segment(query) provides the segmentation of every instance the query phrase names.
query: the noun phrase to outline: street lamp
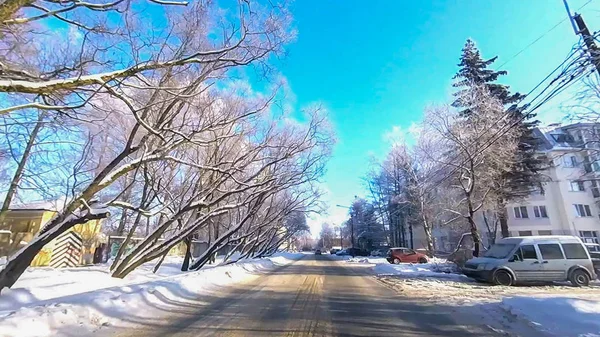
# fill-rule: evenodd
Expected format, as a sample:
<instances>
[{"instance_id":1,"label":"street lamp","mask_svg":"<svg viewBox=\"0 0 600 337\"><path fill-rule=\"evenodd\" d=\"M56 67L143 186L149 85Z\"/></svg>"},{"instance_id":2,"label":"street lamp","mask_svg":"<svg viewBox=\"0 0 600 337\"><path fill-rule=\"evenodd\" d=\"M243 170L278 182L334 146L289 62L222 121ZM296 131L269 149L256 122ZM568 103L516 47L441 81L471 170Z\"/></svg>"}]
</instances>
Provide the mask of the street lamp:
<instances>
[{"instance_id":1,"label":"street lamp","mask_svg":"<svg viewBox=\"0 0 600 337\"><path fill-rule=\"evenodd\" d=\"M351 233L351 248L354 248L354 223L353 218L351 213L350 221ZM336 207L345 208L350 210L352 209L351 207L337 204ZM341 227L340 229L340 237L341 235Z\"/></svg>"}]
</instances>

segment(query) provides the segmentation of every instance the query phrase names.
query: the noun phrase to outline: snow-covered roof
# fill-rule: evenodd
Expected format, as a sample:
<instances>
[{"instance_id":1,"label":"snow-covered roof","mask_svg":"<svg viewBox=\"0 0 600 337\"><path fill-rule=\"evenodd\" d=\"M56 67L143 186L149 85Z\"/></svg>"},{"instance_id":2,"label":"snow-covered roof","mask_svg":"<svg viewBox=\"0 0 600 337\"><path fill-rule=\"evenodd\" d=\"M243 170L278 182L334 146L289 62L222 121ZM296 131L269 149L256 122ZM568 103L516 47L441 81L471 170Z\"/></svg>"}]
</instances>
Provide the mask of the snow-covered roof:
<instances>
[{"instance_id":1,"label":"snow-covered roof","mask_svg":"<svg viewBox=\"0 0 600 337\"><path fill-rule=\"evenodd\" d=\"M38 210L57 211L61 211L64 206L64 200L59 199L52 201L39 201L21 204L15 205L10 207L10 210Z\"/></svg>"},{"instance_id":2,"label":"snow-covered roof","mask_svg":"<svg viewBox=\"0 0 600 337\"><path fill-rule=\"evenodd\" d=\"M499 243L533 243L543 241L562 241L581 242L581 239L575 236L565 235L549 235L547 236L534 236L512 237L508 237L502 239L496 242Z\"/></svg>"}]
</instances>

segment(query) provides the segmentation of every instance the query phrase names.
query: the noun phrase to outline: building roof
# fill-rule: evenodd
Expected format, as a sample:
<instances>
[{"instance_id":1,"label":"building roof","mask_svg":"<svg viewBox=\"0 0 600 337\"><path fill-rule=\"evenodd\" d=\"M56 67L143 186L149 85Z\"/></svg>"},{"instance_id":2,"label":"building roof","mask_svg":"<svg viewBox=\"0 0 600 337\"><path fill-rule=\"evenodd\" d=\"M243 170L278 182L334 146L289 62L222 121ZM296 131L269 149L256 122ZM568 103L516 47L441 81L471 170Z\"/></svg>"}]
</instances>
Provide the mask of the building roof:
<instances>
[{"instance_id":1,"label":"building roof","mask_svg":"<svg viewBox=\"0 0 600 337\"><path fill-rule=\"evenodd\" d=\"M54 211L61 211L64 206L64 200L62 199L51 201L38 201L11 206L9 209L13 211L29 211L33 210Z\"/></svg>"},{"instance_id":2,"label":"building roof","mask_svg":"<svg viewBox=\"0 0 600 337\"><path fill-rule=\"evenodd\" d=\"M546 236L531 236L513 237L509 237L501 239L496 243L499 243L503 241L508 242L523 242L528 243L526 242L541 241L557 241L555 240L564 241L576 241L581 242L579 238L575 236L567 235L548 235Z\"/></svg>"}]
</instances>

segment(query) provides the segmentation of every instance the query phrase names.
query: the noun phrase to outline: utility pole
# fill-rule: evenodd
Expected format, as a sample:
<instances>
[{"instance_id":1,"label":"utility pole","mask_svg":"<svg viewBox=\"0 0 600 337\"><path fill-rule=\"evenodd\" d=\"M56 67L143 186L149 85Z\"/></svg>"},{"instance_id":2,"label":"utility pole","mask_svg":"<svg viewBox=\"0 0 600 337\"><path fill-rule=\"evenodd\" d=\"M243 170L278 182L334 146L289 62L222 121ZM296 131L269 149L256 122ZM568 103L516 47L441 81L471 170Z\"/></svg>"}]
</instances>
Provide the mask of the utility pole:
<instances>
[{"instance_id":1,"label":"utility pole","mask_svg":"<svg viewBox=\"0 0 600 337\"><path fill-rule=\"evenodd\" d=\"M563 0L568 16L576 35L581 35L587 48L587 51L590 56L592 64L594 65L599 75L600 75L600 61L599 57L600 53L596 44L593 36L590 32L581 15L581 14L576 13L572 16L571 16L567 1L568 0Z\"/></svg>"}]
</instances>

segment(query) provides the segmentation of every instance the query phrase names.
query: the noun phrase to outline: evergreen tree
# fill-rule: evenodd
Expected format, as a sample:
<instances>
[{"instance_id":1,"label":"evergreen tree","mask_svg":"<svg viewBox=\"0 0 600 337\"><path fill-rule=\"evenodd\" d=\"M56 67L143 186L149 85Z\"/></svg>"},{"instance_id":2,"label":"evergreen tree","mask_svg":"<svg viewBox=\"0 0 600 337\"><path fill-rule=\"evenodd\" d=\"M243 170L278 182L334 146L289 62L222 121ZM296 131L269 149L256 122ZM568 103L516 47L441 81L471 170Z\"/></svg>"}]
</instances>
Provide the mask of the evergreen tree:
<instances>
[{"instance_id":1,"label":"evergreen tree","mask_svg":"<svg viewBox=\"0 0 600 337\"><path fill-rule=\"evenodd\" d=\"M460 114L467 118L471 112L470 108L463 98L469 87L473 85L485 85L489 92L505 106L508 116L517 123L516 127L520 132L520 141L518 147L516 165L504 175L504 179L498 182L498 187L495 192L499 208L503 210L499 216L502 234L503 238L508 236L508 230L506 208L506 203L512 200L528 196L532 190L540 187L541 181L540 172L544 169L545 163L536 157L536 151L539 141L533 136L534 129L539 123L533 113L527 115L523 108L516 105L526 97L519 93L511 93L508 86L496 82L499 77L508 74L502 70L495 70L488 68L497 60L497 56L487 60L482 59L480 52L472 40L468 39L463 49L459 65L460 69L454 77L456 81L453 86L460 89L453 95L457 98L451 105L461 110Z\"/></svg>"}]
</instances>

